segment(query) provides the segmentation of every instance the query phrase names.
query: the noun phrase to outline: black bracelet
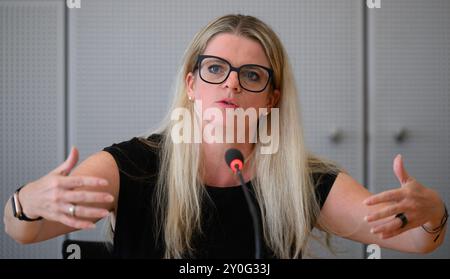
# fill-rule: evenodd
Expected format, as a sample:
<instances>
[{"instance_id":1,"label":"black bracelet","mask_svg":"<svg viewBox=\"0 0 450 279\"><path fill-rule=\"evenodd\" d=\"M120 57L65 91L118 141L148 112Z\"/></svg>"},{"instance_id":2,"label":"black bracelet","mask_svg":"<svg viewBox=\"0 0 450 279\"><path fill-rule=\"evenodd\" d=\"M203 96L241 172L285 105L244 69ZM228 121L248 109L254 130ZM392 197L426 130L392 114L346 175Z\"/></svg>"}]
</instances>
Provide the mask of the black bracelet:
<instances>
[{"instance_id":1,"label":"black bracelet","mask_svg":"<svg viewBox=\"0 0 450 279\"><path fill-rule=\"evenodd\" d=\"M440 232L442 231L446 224L448 219L448 213L447 208L445 202L444 205L444 211L445 209L444 215L442 218L439 226L433 229L429 229L422 225L421 226L427 233L434 234L438 233L438 234L434 240L435 243L440 236Z\"/></svg>"},{"instance_id":2,"label":"black bracelet","mask_svg":"<svg viewBox=\"0 0 450 279\"><path fill-rule=\"evenodd\" d=\"M36 218L32 219L25 215L25 214L23 211L22 207L18 198L18 195L20 191L25 185L23 185L16 190L11 198L12 209L13 211L13 215L17 218L22 221L30 221L28 222L41 220L44 219L40 216Z\"/></svg>"}]
</instances>

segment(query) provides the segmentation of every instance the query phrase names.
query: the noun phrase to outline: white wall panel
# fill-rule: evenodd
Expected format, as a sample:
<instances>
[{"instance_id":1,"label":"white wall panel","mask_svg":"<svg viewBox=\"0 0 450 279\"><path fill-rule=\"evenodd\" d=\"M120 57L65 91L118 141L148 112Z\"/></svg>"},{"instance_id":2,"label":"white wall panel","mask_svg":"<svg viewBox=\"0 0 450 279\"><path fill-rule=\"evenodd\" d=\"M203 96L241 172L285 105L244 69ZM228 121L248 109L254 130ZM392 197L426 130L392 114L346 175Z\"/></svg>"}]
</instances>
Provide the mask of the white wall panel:
<instances>
[{"instance_id":1,"label":"white wall panel","mask_svg":"<svg viewBox=\"0 0 450 279\"><path fill-rule=\"evenodd\" d=\"M0 200L3 207L10 195L23 183L27 183L42 176L64 161L64 156L64 6L62 1L2 1L0 3L0 149ZM0 258L60 258L60 241L56 239L43 243L24 246L17 243L4 232L4 223L0 221Z\"/></svg>"},{"instance_id":2,"label":"white wall panel","mask_svg":"<svg viewBox=\"0 0 450 279\"><path fill-rule=\"evenodd\" d=\"M393 160L396 154L402 153L407 171L421 183L437 190L448 204L450 204L449 172L450 166L450 88L450 1L442 0L423 1L415 0L397 0L393 1L383 1L380 9L371 10L369 19L370 37L369 87L370 107L370 190L379 192L400 186L393 170ZM398 257L425 258L448 258L450 254L450 241L447 237L444 245L430 255L411 255L382 249L382 258ZM394 138L403 128L408 132L403 141L397 142Z\"/></svg>"}]
</instances>

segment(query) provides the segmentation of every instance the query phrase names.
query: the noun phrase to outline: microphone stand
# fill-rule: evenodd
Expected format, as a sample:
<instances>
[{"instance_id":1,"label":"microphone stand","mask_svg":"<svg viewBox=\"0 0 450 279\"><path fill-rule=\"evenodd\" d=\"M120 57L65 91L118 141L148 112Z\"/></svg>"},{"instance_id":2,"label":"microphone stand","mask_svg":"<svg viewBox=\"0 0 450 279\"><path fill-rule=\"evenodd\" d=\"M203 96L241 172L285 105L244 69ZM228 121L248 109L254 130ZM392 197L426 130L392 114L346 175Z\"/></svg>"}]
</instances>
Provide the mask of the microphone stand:
<instances>
[{"instance_id":1,"label":"microphone stand","mask_svg":"<svg viewBox=\"0 0 450 279\"><path fill-rule=\"evenodd\" d=\"M240 169L238 164L235 165L236 173L240 181L249 210L252 218L254 231L255 247L255 258L257 259L261 259L261 250L260 233L259 235L260 229L259 219L258 216L257 211L254 204L251 199L249 192L246 186Z\"/></svg>"}]
</instances>

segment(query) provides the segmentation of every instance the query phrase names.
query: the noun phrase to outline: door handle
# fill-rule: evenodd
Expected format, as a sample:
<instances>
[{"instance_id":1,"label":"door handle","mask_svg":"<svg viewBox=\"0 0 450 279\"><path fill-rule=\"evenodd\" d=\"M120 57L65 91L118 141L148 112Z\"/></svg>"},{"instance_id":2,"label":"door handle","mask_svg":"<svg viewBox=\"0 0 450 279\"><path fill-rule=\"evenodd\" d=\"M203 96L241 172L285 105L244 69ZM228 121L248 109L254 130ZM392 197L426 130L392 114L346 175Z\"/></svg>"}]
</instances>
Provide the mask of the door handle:
<instances>
[{"instance_id":1,"label":"door handle","mask_svg":"<svg viewBox=\"0 0 450 279\"><path fill-rule=\"evenodd\" d=\"M336 128L331 132L329 137L332 142L337 144L337 143L341 142L343 138L343 134L344 134L341 128Z\"/></svg>"},{"instance_id":2,"label":"door handle","mask_svg":"<svg viewBox=\"0 0 450 279\"><path fill-rule=\"evenodd\" d=\"M409 133L407 129L403 127L401 127L398 131L394 133L394 140L398 143L402 143L406 141L409 136Z\"/></svg>"}]
</instances>

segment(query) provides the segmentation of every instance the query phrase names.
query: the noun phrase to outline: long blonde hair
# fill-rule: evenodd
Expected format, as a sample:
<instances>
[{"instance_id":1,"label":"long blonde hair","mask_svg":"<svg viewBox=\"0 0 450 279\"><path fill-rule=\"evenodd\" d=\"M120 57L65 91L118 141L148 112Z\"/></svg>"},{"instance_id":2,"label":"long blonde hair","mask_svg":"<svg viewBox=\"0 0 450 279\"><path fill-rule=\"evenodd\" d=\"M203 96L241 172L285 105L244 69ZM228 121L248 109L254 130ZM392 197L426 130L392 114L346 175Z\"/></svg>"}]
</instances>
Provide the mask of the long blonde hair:
<instances>
[{"instance_id":1,"label":"long blonde hair","mask_svg":"<svg viewBox=\"0 0 450 279\"><path fill-rule=\"evenodd\" d=\"M175 97L170 111L160 127L154 133L162 134L160 158L160 170L155 197L161 219L159 230L164 235L165 247L165 258L182 258L191 255L195 252L192 239L195 233L202 233L201 222L201 200L208 196L200 175L202 168L199 145L195 143L173 143L169 134L175 122L170 120L170 113L173 109L183 107L188 109L194 115L193 103L188 100L185 79L187 74L194 71L197 56L203 53L210 39L218 34L225 33L234 34L260 42L274 72L275 87L281 91L281 98L277 105L279 112L280 139L278 151L273 154L261 154L259 142L254 145L253 159L256 175L252 182L261 211L265 244L280 258L298 258L305 247L320 210L315 194L311 173L339 173L339 168L332 162L315 156L305 149L296 85L286 52L279 39L270 27L255 17L240 15L227 15L218 18L211 22L196 34L184 55L183 62L175 83Z\"/></svg>"}]
</instances>

